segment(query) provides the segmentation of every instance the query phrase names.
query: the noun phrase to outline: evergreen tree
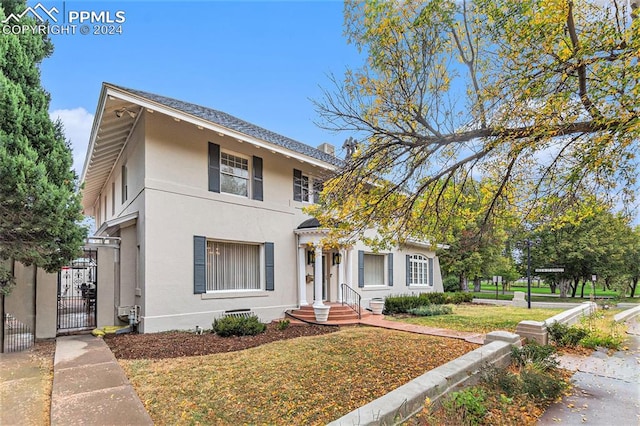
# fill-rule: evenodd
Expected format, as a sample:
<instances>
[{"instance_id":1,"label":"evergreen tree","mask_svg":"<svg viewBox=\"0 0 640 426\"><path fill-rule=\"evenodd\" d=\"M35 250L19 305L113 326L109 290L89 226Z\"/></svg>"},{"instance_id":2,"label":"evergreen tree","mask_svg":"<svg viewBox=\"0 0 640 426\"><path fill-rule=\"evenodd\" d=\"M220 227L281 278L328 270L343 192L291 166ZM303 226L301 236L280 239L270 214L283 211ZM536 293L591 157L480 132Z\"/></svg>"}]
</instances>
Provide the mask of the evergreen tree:
<instances>
[{"instance_id":1,"label":"evergreen tree","mask_svg":"<svg viewBox=\"0 0 640 426\"><path fill-rule=\"evenodd\" d=\"M0 34L0 260L0 293L7 294L11 289L13 261L18 261L26 265L34 264L52 273L77 255L87 233L86 229L80 225L82 218L80 196L77 191L78 177L72 169L72 153L60 122L52 122L48 113L50 100L48 93L41 86L39 64L53 52L53 46L46 35L26 31L20 34ZM0 0L0 21L12 13L19 13L26 8L25 0ZM21 21L29 19L26 15Z\"/></svg>"}]
</instances>

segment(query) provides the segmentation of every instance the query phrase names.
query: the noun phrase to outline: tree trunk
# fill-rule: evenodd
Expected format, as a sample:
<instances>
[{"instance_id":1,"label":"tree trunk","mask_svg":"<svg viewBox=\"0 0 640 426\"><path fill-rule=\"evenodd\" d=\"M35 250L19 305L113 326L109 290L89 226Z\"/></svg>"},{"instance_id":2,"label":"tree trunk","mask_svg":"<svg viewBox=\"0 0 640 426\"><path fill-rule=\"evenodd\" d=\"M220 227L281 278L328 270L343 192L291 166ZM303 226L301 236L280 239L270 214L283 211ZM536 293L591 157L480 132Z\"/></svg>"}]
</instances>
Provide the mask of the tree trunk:
<instances>
[{"instance_id":1,"label":"tree trunk","mask_svg":"<svg viewBox=\"0 0 640 426\"><path fill-rule=\"evenodd\" d=\"M460 291L463 292L468 292L468 282L466 277L465 274L461 274L459 277Z\"/></svg>"},{"instance_id":2,"label":"tree trunk","mask_svg":"<svg viewBox=\"0 0 640 426\"><path fill-rule=\"evenodd\" d=\"M553 280L550 284L550 286L551 294L555 294L558 284L554 281Z\"/></svg>"},{"instance_id":3,"label":"tree trunk","mask_svg":"<svg viewBox=\"0 0 640 426\"><path fill-rule=\"evenodd\" d=\"M481 290L481 278L479 277L475 277L473 281L474 285L474 292L480 292Z\"/></svg>"},{"instance_id":4,"label":"tree trunk","mask_svg":"<svg viewBox=\"0 0 640 426\"><path fill-rule=\"evenodd\" d=\"M631 292L630 297L634 297L636 289L638 282L638 277L634 277L631 282L630 287Z\"/></svg>"},{"instance_id":5,"label":"tree trunk","mask_svg":"<svg viewBox=\"0 0 640 426\"><path fill-rule=\"evenodd\" d=\"M581 295L580 297L581 299L584 298L584 289L586 284L586 280L583 280L581 287Z\"/></svg>"},{"instance_id":6,"label":"tree trunk","mask_svg":"<svg viewBox=\"0 0 640 426\"><path fill-rule=\"evenodd\" d=\"M568 288L570 285L570 281L562 278L559 284L560 288L560 297L562 298L566 298L567 296L567 292Z\"/></svg>"},{"instance_id":7,"label":"tree trunk","mask_svg":"<svg viewBox=\"0 0 640 426\"><path fill-rule=\"evenodd\" d=\"M5 298L4 293L0 293L0 317L2 320L2 324L0 327L0 353L4 353L5 351L4 344L5 338L4 340L5 316Z\"/></svg>"},{"instance_id":8,"label":"tree trunk","mask_svg":"<svg viewBox=\"0 0 640 426\"><path fill-rule=\"evenodd\" d=\"M579 282L579 277L576 277L571 285L571 289L572 293L570 297L575 298Z\"/></svg>"}]
</instances>

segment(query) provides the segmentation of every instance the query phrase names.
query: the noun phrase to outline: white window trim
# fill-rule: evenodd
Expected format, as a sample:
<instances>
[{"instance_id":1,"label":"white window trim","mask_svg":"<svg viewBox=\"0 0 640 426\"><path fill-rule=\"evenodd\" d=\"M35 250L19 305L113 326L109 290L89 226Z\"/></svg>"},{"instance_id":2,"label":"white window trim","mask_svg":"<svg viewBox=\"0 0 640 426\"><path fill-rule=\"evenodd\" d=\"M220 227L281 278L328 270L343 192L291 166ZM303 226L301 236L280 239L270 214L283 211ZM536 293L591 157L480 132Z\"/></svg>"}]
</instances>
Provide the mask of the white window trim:
<instances>
[{"instance_id":1,"label":"white window trim","mask_svg":"<svg viewBox=\"0 0 640 426\"><path fill-rule=\"evenodd\" d=\"M223 194L240 198L245 199L251 199L252 189L252 157L233 151L220 148L220 162L219 166L220 182L220 194ZM247 195L241 195L229 192L224 191L222 188L222 176L230 174L223 172L223 168L222 159L223 154L225 154L240 158L247 160Z\"/></svg>"},{"instance_id":2,"label":"white window trim","mask_svg":"<svg viewBox=\"0 0 640 426\"><path fill-rule=\"evenodd\" d=\"M409 254L410 258L410 268L413 273L413 261L419 262L425 266L426 272L426 278L427 284L415 283L411 280L411 275L409 278L410 281L408 286L413 287L426 288L433 287L433 283L429 281L429 258L423 254L419 253ZM418 256L423 259L414 259L414 256Z\"/></svg>"},{"instance_id":3,"label":"white window trim","mask_svg":"<svg viewBox=\"0 0 640 426\"><path fill-rule=\"evenodd\" d=\"M308 182L307 192L308 196L306 200L303 198L300 202L307 204L315 204L316 184L324 184L324 181L318 178L308 174L302 173L301 178L307 178Z\"/></svg>"}]
</instances>

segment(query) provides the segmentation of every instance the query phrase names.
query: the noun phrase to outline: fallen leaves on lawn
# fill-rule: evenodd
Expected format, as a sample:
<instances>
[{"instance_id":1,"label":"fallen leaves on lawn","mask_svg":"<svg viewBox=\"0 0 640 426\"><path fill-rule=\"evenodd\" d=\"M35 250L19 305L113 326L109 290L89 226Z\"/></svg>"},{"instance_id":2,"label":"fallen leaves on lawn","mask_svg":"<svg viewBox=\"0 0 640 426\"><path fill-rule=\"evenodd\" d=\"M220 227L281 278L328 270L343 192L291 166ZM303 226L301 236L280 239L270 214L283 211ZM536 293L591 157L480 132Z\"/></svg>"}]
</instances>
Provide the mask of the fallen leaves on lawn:
<instances>
[{"instance_id":1,"label":"fallen leaves on lawn","mask_svg":"<svg viewBox=\"0 0 640 426\"><path fill-rule=\"evenodd\" d=\"M119 360L156 424L325 424L385 394L419 375L475 349L475 345L458 340L364 327L342 329L327 335L280 341L237 352L158 360Z\"/></svg>"}]
</instances>

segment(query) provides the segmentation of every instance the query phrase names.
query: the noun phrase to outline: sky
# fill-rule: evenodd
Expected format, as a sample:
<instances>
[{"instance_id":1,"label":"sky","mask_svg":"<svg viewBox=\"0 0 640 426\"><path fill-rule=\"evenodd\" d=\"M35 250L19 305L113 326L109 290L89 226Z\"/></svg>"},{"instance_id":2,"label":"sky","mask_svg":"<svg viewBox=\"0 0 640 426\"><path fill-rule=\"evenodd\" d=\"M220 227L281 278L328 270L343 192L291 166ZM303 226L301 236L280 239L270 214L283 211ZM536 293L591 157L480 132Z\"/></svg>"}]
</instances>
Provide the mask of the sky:
<instances>
[{"instance_id":1,"label":"sky","mask_svg":"<svg viewBox=\"0 0 640 426\"><path fill-rule=\"evenodd\" d=\"M54 53L41 64L42 85L51 94L50 115L63 121L66 135L73 147L74 167L80 176L102 82L150 92L214 108L313 146L328 142L339 148L348 136L324 131L313 123L317 116L311 99L321 100L323 89L331 89L330 74L341 79L347 67L357 67L363 60L354 45L348 45L343 34L343 2L326 1L125 1L121 2L75 1L40 1L45 8L55 7L60 11L56 16L60 27L72 25L70 12L109 12L112 21L124 16L124 22L111 24L73 21L75 34L51 34ZM103 29L121 30L121 34L91 34ZM80 34L80 26L87 24L91 33ZM28 1L34 8L39 2Z\"/></svg>"}]
</instances>

